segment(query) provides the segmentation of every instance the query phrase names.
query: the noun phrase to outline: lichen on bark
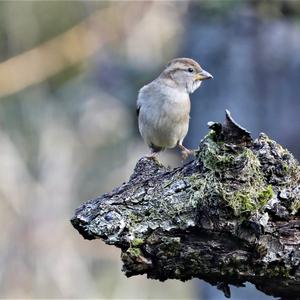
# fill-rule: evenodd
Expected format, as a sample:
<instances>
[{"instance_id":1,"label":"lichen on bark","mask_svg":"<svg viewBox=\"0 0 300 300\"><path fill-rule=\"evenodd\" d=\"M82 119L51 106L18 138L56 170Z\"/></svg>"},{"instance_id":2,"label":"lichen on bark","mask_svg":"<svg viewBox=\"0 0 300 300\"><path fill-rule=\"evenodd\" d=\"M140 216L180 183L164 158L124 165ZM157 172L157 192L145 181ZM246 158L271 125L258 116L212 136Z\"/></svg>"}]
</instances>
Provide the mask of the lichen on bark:
<instances>
[{"instance_id":1,"label":"lichen on bark","mask_svg":"<svg viewBox=\"0 0 300 300\"><path fill-rule=\"evenodd\" d=\"M209 122L210 133L201 141L194 160L181 167L170 169L165 167L153 159L141 158L128 182L109 193L87 202L77 209L71 221L73 226L87 239L99 238L122 249L123 270L127 276L146 274L151 278L162 280L174 278L184 280L196 277L207 281L223 290L227 297L230 293L228 283L240 286L247 281L254 283L257 288L268 294L292 299L296 299L300 293L300 222L299 218L300 194L299 181L300 175L299 164L292 154L264 134L253 140L249 133L235 122L227 110L224 124Z\"/></svg>"},{"instance_id":2,"label":"lichen on bark","mask_svg":"<svg viewBox=\"0 0 300 300\"><path fill-rule=\"evenodd\" d=\"M203 140L197 153L197 158L203 162L203 171L200 178L195 183L195 189L199 188L195 194L199 197L200 204L203 204L203 199L207 202L211 199L218 199L220 205L224 204L229 206L233 211L235 216L239 216L245 213L249 213L260 210L272 197L273 193L272 186L268 184L260 168L260 162L253 150L245 147L237 147L233 148L222 141L216 141L215 135L209 134ZM206 205L210 205L210 203L204 203Z\"/></svg>"}]
</instances>

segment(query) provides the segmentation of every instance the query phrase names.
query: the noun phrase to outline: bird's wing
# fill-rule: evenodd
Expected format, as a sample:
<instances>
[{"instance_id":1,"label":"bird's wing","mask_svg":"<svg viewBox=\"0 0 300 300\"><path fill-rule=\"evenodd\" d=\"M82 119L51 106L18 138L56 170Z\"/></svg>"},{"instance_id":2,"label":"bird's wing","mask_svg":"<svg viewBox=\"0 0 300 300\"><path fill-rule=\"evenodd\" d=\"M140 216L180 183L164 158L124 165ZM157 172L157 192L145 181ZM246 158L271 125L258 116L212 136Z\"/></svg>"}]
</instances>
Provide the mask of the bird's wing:
<instances>
[{"instance_id":1,"label":"bird's wing","mask_svg":"<svg viewBox=\"0 0 300 300\"><path fill-rule=\"evenodd\" d=\"M155 90L153 92L153 88L151 89L152 88L148 89L153 85L153 82L152 82L149 84L144 86L139 90L138 94L136 110L137 112L137 116L139 117L141 106L145 107L146 103L150 101L150 102L152 101L148 99L151 98L149 99L153 98L151 96Z\"/></svg>"},{"instance_id":2,"label":"bird's wing","mask_svg":"<svg viewBox=\"0 0 300 300\"><path fill-rule=\"evenodd\" d=\"M145 87L142 87L139 91L137 101L136 107L137 117L139 117L140 110L143 102L143 98L142 95L144 92Z\"/></svg>"}]
</instances>

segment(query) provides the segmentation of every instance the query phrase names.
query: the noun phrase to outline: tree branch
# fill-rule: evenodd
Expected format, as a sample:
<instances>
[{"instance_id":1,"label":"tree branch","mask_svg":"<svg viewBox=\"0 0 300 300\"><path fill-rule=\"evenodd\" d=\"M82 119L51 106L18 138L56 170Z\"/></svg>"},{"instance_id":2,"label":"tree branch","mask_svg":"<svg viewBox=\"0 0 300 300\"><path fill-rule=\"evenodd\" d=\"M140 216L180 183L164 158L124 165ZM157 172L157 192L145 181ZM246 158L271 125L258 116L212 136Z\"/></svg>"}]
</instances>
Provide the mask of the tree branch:
<instances>
[{"instance_id":1,"label":"tree branch","mask_svg":"<svg viewBox=\"0 0 300 300\"><path fill-rule=\"evenodd\" d=\"M210 132L201 142L193 161L181 167L168 169L155 160L147 158L140 158L128 182L101 197L87 202L77 209L71 221L74 227L87 239L101 238L108 244L121 248L123 265L123 270L127 276L146 274L150 278L162 280L174 278L184 281L193 278L200 278L216 286L223 291L226 296L230 298L230 290L228 284L239 286L248 281L267 294L288 299L298 299L300 295L300 224L299 211L300 205L299 166L293 155L262 133L254 142L249 133L235 122L227 111L225 124L209 122Z\"/></svg>"}]
</instances>

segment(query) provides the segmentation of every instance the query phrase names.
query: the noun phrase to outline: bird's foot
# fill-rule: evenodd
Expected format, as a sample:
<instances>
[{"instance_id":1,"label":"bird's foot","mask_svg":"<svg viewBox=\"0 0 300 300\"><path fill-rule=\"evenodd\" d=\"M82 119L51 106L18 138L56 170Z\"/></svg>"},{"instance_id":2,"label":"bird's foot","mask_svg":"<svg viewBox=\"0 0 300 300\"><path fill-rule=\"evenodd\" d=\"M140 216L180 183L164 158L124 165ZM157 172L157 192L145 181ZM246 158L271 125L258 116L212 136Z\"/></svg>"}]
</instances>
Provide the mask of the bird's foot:
<instances>
[{"instance_id":1,"label":"bird's foot","mask_svg":"<svg viewBox=\"0 0 300 300\"><path fill-rule=\"evenodd\" d=\"M194 156L195 154L193 150L188 149L182 145L178 145L181 150L181 155L183 160L185 160L190 156Z\"/></svg>"},{"instance_id":2,"label":"bird's foot","mask_svg":"<svg viewBox=\"0 0 300 300\"><path fill-rule=\"evenodd\" d=\"M158 162L158 158L157 155L158 157L158 152L152 152L152 153L146 156L146 158L154 160Z\"/></svg>"},{"instance_id":3,"label":"bird's foot","mask_svg":"<svg viewBox=\"0 0 300 300\"><path fill-rule=\"evenodd\" d=\"M189 149L184 149L186 150L182 150L181 153L182 159L185 160L190 156L194 156L194 151Z\"/></svg>"}]
</instances>

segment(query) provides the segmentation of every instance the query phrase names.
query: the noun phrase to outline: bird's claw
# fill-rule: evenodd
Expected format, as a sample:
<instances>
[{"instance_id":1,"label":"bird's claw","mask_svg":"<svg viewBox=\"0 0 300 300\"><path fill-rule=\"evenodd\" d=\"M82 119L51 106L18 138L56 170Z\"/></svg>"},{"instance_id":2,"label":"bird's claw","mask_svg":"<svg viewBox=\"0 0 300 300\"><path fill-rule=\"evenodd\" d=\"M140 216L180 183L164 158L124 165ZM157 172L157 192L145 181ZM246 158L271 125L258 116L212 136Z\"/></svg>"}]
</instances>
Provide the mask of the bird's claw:
<instances>
[{"instance_id":1,"label":"bird's claw","mask_svg":"<svg viewBox=\"0 0 300 300\"><path fill-rule=\"evenodd\" d=\"M190 156L194 156L195 152L194 154L194 151L186 148L182 150L181 153L182 159L185 160Z\"/></svg>"},{"instance_id":2,"label":"bird's claw","mask_svg":"<svg viewBox=\"0 0 300 300\"><path fill-rule=\"evenodd\" d=\"M157 162L159 162L157 157L158 153L156 152L154 152L146 156L147 159L149 159L153 160Z\"/></svg>"}]
</instances>

